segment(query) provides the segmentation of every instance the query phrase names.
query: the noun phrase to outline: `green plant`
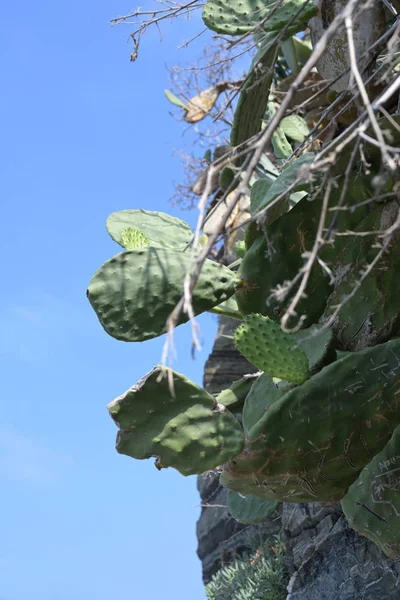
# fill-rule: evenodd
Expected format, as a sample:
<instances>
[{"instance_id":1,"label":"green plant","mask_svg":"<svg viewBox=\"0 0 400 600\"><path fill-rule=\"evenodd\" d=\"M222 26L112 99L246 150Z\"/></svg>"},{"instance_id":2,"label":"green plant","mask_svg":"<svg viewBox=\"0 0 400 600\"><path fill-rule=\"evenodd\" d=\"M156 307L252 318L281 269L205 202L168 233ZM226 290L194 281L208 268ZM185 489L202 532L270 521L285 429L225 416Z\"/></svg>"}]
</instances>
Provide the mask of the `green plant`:
<instances>
[{"instance_id":1,"label":"green plant","mask_svg":"<svg viewBox=\"0 0 400 600\"><path fill-rule=\"evenodd\" d=\"M106 224L111 237L125 249L100 267L89 284L88 298L106 332L118 340L134 342L155 338L207 310L240 320L234 338L238 350L262 372L244 377L214 397L171 369L158 367L108 407L119 428L117 451L139 459L155 456L157 468L172 466L187 476L217 467L221 483L230 490L229 503L233 516L249 524L267 516L279 501L341 502L352 526L375 541L391 556L400 550L400 532L392 523L399 504L397 487L387 478L383 492L384 502L371 506L371 490L377 480L377 465L397 460L399 415L400 315L397 280L400 266L399 166L400 122L395 95L399 62L395 51L390 67L379 36L383 17L360 38L360 28L350 29L349 20L367 16L350 0L343 14L316 14L315 3L292 0L276 3L263 0L208 0L203 11L204 22L215 32L237 36L250 34L255 51L248 75L242 81L230 131L230 142L204 154L207 170L218 187L208 206L201 200L201 209L221 209L221 222L200 238L202 221L194 234L187 223L162 213L140 210L120 211L110 216ZM168 92L169 99L185 111L186 122L205 118L228 85L224 82L201 91L187 104ZM362 102L357 100L349 78L341 75L328 93L323 83L333 71L321 56L321 35L336 72L350 64ZM356 67L367 40L376 49L363 76L374 74L361 86ZM228 268L214 260L221 252L221 237L233 245L237 258ZM309 22L312 40L292 37ZM245 223L237 221L242 199L248 199ZM342 29L347 29L349 53L343 51ZM376 89L383 81L388 82L383 101ZM395 24L388 19L388 37ZM366 104L365 93L376 94ZM236 240L238 228L243 239Z\"/></svg>"},{"instance_id":2,"label":"green plant","mask_svg":"<svg viewBox=\"0 0 400 600\"><path fill-rule=\"evenodd\" d=\"M284 564L284 549L282 544L278 539L272 544L265 544L240 559L236 559L230 564L222 566L205 588L207 600L285 600L287 593L286 587L289 579Z\"/></svg>"}]
</instances>

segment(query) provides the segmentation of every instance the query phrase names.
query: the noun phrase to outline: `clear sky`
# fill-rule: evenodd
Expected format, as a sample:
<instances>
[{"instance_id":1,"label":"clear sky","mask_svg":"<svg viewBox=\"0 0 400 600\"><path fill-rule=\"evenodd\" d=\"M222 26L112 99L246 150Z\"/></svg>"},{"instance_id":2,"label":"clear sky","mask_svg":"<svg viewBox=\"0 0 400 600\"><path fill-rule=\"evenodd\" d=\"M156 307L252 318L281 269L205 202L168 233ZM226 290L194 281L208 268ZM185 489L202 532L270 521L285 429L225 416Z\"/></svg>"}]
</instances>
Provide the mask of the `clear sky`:
<instances>
[{"instance_id":1,"label":"clear sky","mask_svg":"<svg viewBox=\"0 0 400 600\"><path fill-rule=\"evenodd\" d=\"M121 0L22 1L2 4L0 55L2 76L0 192L1 213L0 382L0 600L113 600L120 597L144 600L203 600L200 562L196 555L195 525L200 511L195 477L186 478L169 469L158 473L151 461L139 462L117 454L114 448L116 429L105 406L160 361L163 338L135 345L115 341L104 333L84 295L92 273L119 249L105 233L105 218L116 209L141 208L170 211L194 223L195 214L175 212L168 204L174 181L182 176L180 163L172 155L171 146L182 147L182 128L171 116L163 92L168 83L167 66L199 54L200 43L183 53L176 48L201 28L200 20L163 26L163 43L155 31L145 36L137 64L129 63L128 27L110 28L108 20L135 7ZM210 350L217 322L213 316L200 317L205 349L193 362L190 357L190 330L185 325L176 332L178 359L174 367L201 384L203 365Z\"/></svg>"}]
</instances>

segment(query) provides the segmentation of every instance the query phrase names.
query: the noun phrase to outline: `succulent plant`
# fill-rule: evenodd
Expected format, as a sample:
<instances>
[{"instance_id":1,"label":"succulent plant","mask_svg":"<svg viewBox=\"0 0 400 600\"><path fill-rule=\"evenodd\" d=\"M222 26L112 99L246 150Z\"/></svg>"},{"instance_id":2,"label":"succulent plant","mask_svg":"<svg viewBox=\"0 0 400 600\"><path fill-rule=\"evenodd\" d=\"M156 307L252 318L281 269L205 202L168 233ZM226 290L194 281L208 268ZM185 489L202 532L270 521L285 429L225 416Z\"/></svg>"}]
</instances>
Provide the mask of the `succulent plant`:
<instances>
[{"instance_id":1,"label":"succulent plant","mask_svg":"<svg viewBox=\"0 0 400 600\"><path fill-rule=\"evenodd\" d=\"M166 213L141 209L125 210L112 213L108 218L106 224L107 230L112 239L125 248L124 235L126 236L127 230L134 230L141 233L147 240L151 246L173 248L183 250L187 248L193 238L193 234L189 225L180 219L171 216Z\"/></svg>"},{"instance_id":2,"label":"succulent plant","mask_svg":"<svg viewBox=\"0 0 400 600\"><path fill-rule=\"evenodd\" d=\"M276 2L263 0L208 0L203 11L203 20L208 28L219 33L231 35L243 35L257 28L266 31L280 31L294 18L288 29L288 35L302 30L309 19L316 14L316 6L312 3L307 3L302 0L285 0L277 7ZM303 5L303 10L296 16Z\"/></svg>"},{"instance_id":3,"label":"succulent plant","mask_svg":"<svg viewBox=\"0 0 400 600\"><path fill-rule=\"evenodd\" d=\"M257 314L247 315L236 331L234 337L235 345L242 354L259 369L267 372L272 376L299 384L304 382L309 376L309 369L307 357L301 348L291 336L283 332L279 325L267 317Z\"/></svg>"},{"instance_id":4,"label":"succulent plant","mask_svg":"<svg viewBox=\"0 0 400 600\"><path fill-rule=\"evenodd\" d=\"M246 496L229 490L227 496L227 503L229 512L234 519L244 524L249 524L258 523L267 519L274 513L278 506L278 503L270 500L265 500L252 496Z\"/></svg>"},{"instance_id":5,"label":"succulent plant","mask_svg":"<svg viewBox=\"0 0 400 600\"><path fill-rule=\"evenodd\" d=\"M109 413L119 428L117 439L117 452L139 459L156 457L156 466L160 469L172 466L184 475L201 473L215 467L236 455L243 446L244 436L239 423L231 413L204 390L182 375L166 368L157 366L135 385L108 405Z\"/></svg>"},{"instance_id":6,"label":"succulent plant","mask_svg":"<svg viewBox=\"0 0 400 600\"><path fill-rule=\"evenodd\" d=\"M398 557L400 553L400 479L399 475L400 457L400 425L395 429L391 438L382 451L375 455L371 461L361 472L358 478L350 487L346 495L341 502L342 507L351 527L364 536L370 538L388 557Z\"/></svg>"},{"instance_id":7,"label":"succulent plant","mask_svg":"<svg viewBox=\"0 0 400 600\"><path fill-rule=\"evenodd\" d=\"M351 354L330 364L302 384L284 393L277 393L278 398L270 404L257 421L253 416L250 420L246 415L247 399L244 406L243 423L254 424L246 433L246 441L243 451L224 466L220 481L225 487L244 494L272 500L333 502L340 500L365 466L375 454L381 451L390 438L400 418L398 374L400 351L400 340L392 340L386 343ZM255 383L262 393L261 384Z\"/></svg>"},{"instance_id":8,"label":"succulent plant","mask_svg":"<svg viewBox=\"0 0 400 600\"><path fill-rule=\"evenodd\" d=\"M133 342L147 340L158 336L166 331L166 320L182 297L184 280L186 274L190 268L192 258L190 252L183 253L168 247L157 247L149 246L121 253L115 256L102 265L94 275L89 284L87 294L89 300L106 332L116 339ZM230 269L207 259L193 291L193 308L196 315L209 310L233 296L239 279ZM178 324L186 322L189 318L186 313L181 313Z\"/></svg>"}]
</instances>

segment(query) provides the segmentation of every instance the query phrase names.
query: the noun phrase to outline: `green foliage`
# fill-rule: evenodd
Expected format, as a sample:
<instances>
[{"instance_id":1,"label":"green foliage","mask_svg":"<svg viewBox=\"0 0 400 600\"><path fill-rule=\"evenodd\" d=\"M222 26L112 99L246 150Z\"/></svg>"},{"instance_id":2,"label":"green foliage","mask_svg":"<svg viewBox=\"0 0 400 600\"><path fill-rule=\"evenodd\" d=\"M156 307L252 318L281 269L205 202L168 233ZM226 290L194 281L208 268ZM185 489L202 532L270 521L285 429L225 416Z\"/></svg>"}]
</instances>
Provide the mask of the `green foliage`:
<instances>
[{"instance_id":1,"label":"green foliage","mask_svg":"<svg viewBox=\"0 0 400 600\"><path fill-rule=\"evenodd\" d=\"M227 496L227 503L229 512L234 519L244 524L254 524L265 520L271 516L275 511L279 503L268 500L262 500L254 496L246 496L229 490Z\"/></svg>"},{"instance_id":2,"label":"green foliage","mask_svg":"<svg viewBox=\"0 0 400 600\"><path fill-rule=\"evenodd\" d=\"M254 552L232 562L232 564L223 566L213 577L211 582L205 587L207 600L285 600L287 593L286 588L289 580L284 563L284 547L278 540L272 547L266 544Z\"/></svg>"},{"instance_id":3,"label":"green foliage","mask_svg":"<svg viewBox=\"0 0 400 600\"><path fill-rule=\"evenodd\" d=\"M158 247L149 246L118 254L103 264L90 281L87 293L88 298L106 332L116 339L129 342L144 341L158 336L166 331L166 320L182 296L184 279L192 260L191 253L183 253L168 247ZM231 270L210 260L206 260L193 292L193 306L195 314L199 314L216 306L232 296L239 279ZM190 317L185 313L181 313L178 323L184 323Z\"/></svg>"},{"instance_id":4,"label":"green foliage","mask_svg":"<svg viewBox=\"0 0 400 600\"><path fill-rule=\"evenodd\" d=\"M215 467L236 455L242 449L244 436L239 423L227 409L216 402L212 396L184 376L169 369L164 370L158 365L130 389L111 403L108 408L111 416L120 429L117 438L117 452L139 459L157 457L156 465L159 469L172 466L185 475L201 473Z\"/></svg>"},{"instance_id":5,"label":"green foliage","mask_svg":"<svg viewBox=\"0 0 400 600\"><path fill-rule=\"evenodd\" d=\"M384 115L376 119L388 145L385 150L375 128L343 99L333 114L334 98L321 88L326 82L320 57L315 67L296 90L270 137L258 144L260 131L269 128L289 88L313 52L311 41L294 37L317 11L316 3L299 0L207 0L202 17L210 29L224 35L240 36L251 32L256 50L248 75L241 82L230 134L230 144L205 151L205 163L219 160L211 206L242 181L240 205L236 207L209 256L221 256L221 238L228 239L226 256L234 250L238 258L229 268L206 258L192 292L191 305L194 315L207 311L241 320L234 337L238 350L263 373L243 377L215 397L169 368L164 379L158 366L108 407L119 428L117 450L139 460L154 456L158 468L171 466L187 476L219 466L231 513L244 524L266 519L279 501L341 502L352 527L376 542L390 557L400 553L400 532L396 519L400 511L396 466L400 455L400 404L399 400L400 316L397 279L400 267L396 162L400 119L386 97ZM199 255L190 249L194 236L188 224L164 213L139 209L114 212L107 221L108 234L126 250L104 263L89 282L88 298L106 332L122 341L144 341L165 333L172 311L181 304L185 284ZM278 600L286 596L280 553L260 552L221 570L206 590L211 600ZM166 90L169 101L185 110L184 120L193 124L208 115L221 93L228 90L231 82L223 81L198 93L186 104ZM245 200L249 192L251 220L244 231ZM190 315L185 304L173 326L186 322ZM345 140L343 129L358 117L357 127ZM250 172L244 175L245 160L255 156ZM198 247L203 249L212 236L202 235ZM332 143L336 119L339 127Z\"/></svg>"},{"instance_id":6,"label":"green foliage","mask_svg":"<svg viewBox=\"0 0 400 600\"><path fill-rule=\"evenodd\" d=\"M230 140L232 146L237 146L255 135L261 130L262 122L266 109L273 77L273 66L277 57L278 47L275 41L275 34L270 33L264 36L263 41L253 59L249 74L242 88L236 108L232 125Z\"/></svg>"},{"instance_id":7,"label":"green foliage","mask_svg":"<svg viewBox=\"0 0 400 600\"><path fill-rule=\"evenodd\" d=\"M382 451L376 455L368 465L363 469L358 478L349 489L341 504L350 526L362 535L366 536L376 543L381 550L389 557L397 557L400 553L400 524L399 520L400 508L399 470L400 458L400 426L396 426L392 437Z\"/></svg>"},{"instance_id":8,"label":"green foliage","mask_svg":"<svg viewBox=\"0 0 400 600\"><path fill-rule=\"evenodd\" d=\"M303 9L290 26L290 33L295 33L302 30L308 21L316 12L316 7L311 3L306 3L302 0L285 0L277 7L277 2L262 0L208 0L203 11L203 20L208 28L219 33L231 35L242 35L251 31L258 25L266 31L280 32L304 5Z\"/></svg>"},{"instance_id":9,"label":"green foliage","mask_svg":"<svg viewBox=\"0 0 400 600\"><path fill-rule=\"evenodd\" d=\"M152 246L173 248L183 250L188 246L193 237L193 234L188 224L181 220L171 216L165 213L140 209L113 212L107 219L106 226L107 230L112 239L125 248L123 236L127 229L139 230Z\"/></svg>"},{"instance_id":10,"label":"green foliage","mask_svg":"<svg viewBox=\"0 0 400 600\"><path fill-rule=\"evenodd\" d=\"M371 457L383 449L400 419L398 372L400 357L400 338L347 356L330 364L301 385L282 395L264 410L259 419L246 434L246 442L242 453L225 465L220 481L228 488L245 494L273 500L334 502L340 500Z\"/></svg>"},{"instance_id":11,"label":"green foliage","mask_svg":"<svg viewBox=\"0 0 400 600\"><path fill-rule=\"evenodd\" d=\"M308 360L304 352L289 335L283 332L279 325L268 318L257 314L253 314L245 317L241 325L236 329L234 337L235 345L244 356L258 368L269 373L272 377L276 377L299 384L304 382L309 376Z\"/></svg>"}]
</instances>

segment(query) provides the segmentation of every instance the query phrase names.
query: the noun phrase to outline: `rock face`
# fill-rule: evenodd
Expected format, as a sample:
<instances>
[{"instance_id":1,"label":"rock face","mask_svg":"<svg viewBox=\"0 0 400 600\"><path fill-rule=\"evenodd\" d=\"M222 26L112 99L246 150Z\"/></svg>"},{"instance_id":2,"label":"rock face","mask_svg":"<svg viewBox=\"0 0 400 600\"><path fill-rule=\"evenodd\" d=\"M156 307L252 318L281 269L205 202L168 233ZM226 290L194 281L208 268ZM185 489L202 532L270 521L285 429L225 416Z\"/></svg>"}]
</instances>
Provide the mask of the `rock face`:
<instances>
[{"instance_id":1,"label":"rock face","mask_svg":"<svg viewBox=\"0 0 400 600\"><path fill-rule=\"evenodd\" d=\"M387 559L372 542L360 536L350 528L339 506L323 506L316 504L303 503L299 504L284 503L282 514L283 539L286 546L288 566L291 577L286 600L400 600L400 561Z\"/></svg>"},{"instance_id":2,"label":"rock face","mask_svg":"<svg viewBox=\"0 0 400 600\"><path fill-rule=\"evenodd\" d=\"M281 510L270 519L262 524L250 526L237 523L229 514L226 507L226 491L219 484L217 472L213 471L198 477L198 487L203 506L201 515L197 524L198 554L203 566L203 577L205 584L219 568L249 547L251 538L256 535L264 539L279 532L286 546L287 565L291 578L289 583L287 600L400 600L400 559L393 560L387 559L372 542L360 536L349 527L339 505L324 506L314 503L284 503ZM205 366L204 385L210 393L217 393L245 374L256 370L235 349L231 340L222 336L232 334L238 323L229 319L222 318L212 353Z\"/></svg>"}]
</instances>

